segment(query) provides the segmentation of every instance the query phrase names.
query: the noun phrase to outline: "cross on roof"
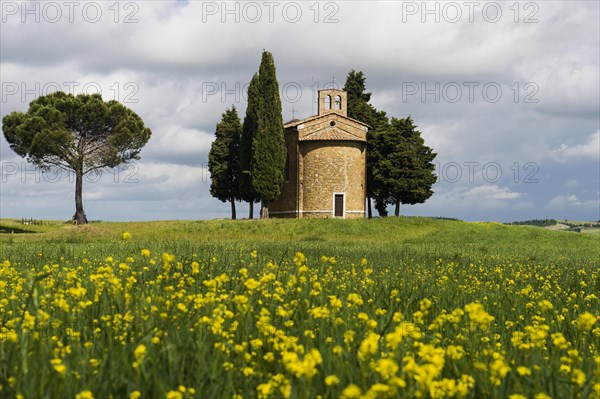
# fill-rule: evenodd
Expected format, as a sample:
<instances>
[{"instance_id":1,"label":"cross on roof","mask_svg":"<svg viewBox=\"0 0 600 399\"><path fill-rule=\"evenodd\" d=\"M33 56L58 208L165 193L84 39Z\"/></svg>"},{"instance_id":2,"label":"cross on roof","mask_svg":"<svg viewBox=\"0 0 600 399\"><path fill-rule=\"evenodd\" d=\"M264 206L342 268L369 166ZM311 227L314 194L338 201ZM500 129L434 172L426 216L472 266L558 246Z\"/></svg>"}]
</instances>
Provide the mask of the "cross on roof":
<instances>
[{"instance_id":1,"label":"cross on roof","mask_svg":"<svg viewBox=\"0 0 600 399\"><path fill-rule=\"evenodd\" d=\"M297 110L296 111L293 107L291 110L292 115L292 119L296 118L295 117L295 113Z\"/></svg>"},{"instance_id":2,"label":"cross on roof","mask_svg":"<svg viewBox=\"0 0 600 399\"><path fill-rule=\"evenodd\" d=\"M337 89L335 81L335 76L332 76L332 78L331 82L326 82L324 86L324 89L330 88L333 89Z\"/></svg>"}]
</instances>

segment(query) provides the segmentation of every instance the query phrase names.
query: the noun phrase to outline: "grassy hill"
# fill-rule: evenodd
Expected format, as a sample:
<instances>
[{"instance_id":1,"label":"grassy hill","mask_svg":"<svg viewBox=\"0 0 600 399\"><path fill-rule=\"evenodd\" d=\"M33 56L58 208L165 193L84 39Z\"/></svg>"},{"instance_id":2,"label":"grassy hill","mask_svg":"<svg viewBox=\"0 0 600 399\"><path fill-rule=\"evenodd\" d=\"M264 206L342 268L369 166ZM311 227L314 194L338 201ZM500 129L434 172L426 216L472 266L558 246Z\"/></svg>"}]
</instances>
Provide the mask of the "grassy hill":
<instances>
[{"instance_id":1,"label":"grassy hill","mask_svg":"<svg viewBox=\"0 0 600 399\"><path fill-rule=\"evenodd\" d=\"M301 251L317 256L372 257L390 260L400 257L428 259L447 258L477 258L481 256L511 256L544 259L572 259L600 257L600 244L595 236L548 230L527 226L509 226L498 223L467 222L417 217L346 220L276 220L239 220L128 222L101 222L78 226L56 221L41 225L21 225L19 220L0 219L0 243L4 256L21 253L26 247L61 253L66 252L99 251L104 254L126 249L150 247L181 253L212 252L224 252L237 254L240 250L259 250L274 257ZM129 232L133 238L129 243L122 242L122 232Z\"/></svg>"}]
</instances>

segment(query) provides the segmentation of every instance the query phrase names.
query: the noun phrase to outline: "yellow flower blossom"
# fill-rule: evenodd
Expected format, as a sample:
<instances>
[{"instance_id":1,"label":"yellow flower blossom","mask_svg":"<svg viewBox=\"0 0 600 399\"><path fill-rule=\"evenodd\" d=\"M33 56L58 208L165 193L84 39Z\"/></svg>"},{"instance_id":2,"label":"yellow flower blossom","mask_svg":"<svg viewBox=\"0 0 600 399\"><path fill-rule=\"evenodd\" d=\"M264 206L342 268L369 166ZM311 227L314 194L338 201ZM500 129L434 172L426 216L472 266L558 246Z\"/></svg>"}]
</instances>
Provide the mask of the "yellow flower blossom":
<instances>
[{"instance_id":1,"label":"yellow flower blossom","mask_svg":"<svg viewBox=\"0 0 600 399\"><path fill-rule=\"evenodd\" d=\"M575 324L580 331L587 331L591 330L593 326L599 318L588 312L584 312L579 316L575 322Z\"/></svg>"},{"instance_id":2,"label":"yellow flower blossom","mask_svg":"<svg viewBox=\"0 0 600 399\"><path fill-rule=\"evenodd\" d=\"M312 349L307 353L306 353L302 359L294 352L282 352L282 362L287 371L293 374L298 378L304 376L311 379L317 372L316 366L322 363L322 358L319 351L316 349Z\"/></svg>"},{"instance_id":3,"label":"yellow flower blossom","mask_svg":"<svg viewBox=\"0 0 600 399\"><path fill-rule=\"evenodd\" d=\"M166 399L183 399L183 396L181 392L179 391L172 390L168 391L166 395Z\"/></svg>"},{"instance_id":4,"label":"yellow flower blossom","mask_svg":"<svg viewBox=\"0 0 600 399\"><path fill-rule=\"evenodd\" d=\"M369 332L367 336L361 343L358 352L358 356L360 360L365 360L376 353L378 349L378 344L380 335L372 332Z\"/></svg>"},{"instance_id":5,"label":"yellow flower blossom","mask_svg":"<svg viewBox=\"0 0 600 399\"><path fill-rule=\"evenodd\" d=\"M359 399L361 396L362 392L360 388L357 385L351 384L344 389L341 394L340 399Z\"/></svg>"},{"instance_id":6,"label":"yellow flower blossom","mask_svg":"<svg viewBox=\"0 0 600 399\"><path fill-rule=\"evenodd\" d=\"M471 303L466 305L465 306L465 310L469 317L470 322L484 329L487 329L494 319L494 317L488 314L484 309L482 304L478 303Z\"/></svg>"},{"instance_id":7,"label":"yellow flower blossom","mask_svg":"<svg viewBox=\"0 0 600 399\"><path fill-rule=\"evenodd\" d=\"M399 369L398 364L392 359L386 358L377 360L377 364L375 369L384 380L389 380L396 375Z\"/></svg>"},{"instance_id":8,"label":"yellow flower blossom","mask_svg":"<svg viewBox=\"0 0 600 399\"><path fill-rule=\"evenodd\" d=\"M553 309L553 306L551 302L547 300L543 300L539 302L538 301L538 306L539 306L541 311L548 311Z\"/></svg>"},{"instance_id":9,"label":"yellow flower blossom","mask_svg":"<svg viewBox=\"0 0 600 399\"><path fill-rule=\"evenodd\" d=\"M139 344L134 351L134 355L135 359L133 366L134 368L138 368L145 356L147 349L145 345L143 344Z\"/></svg>"},{"instance_id":10,"label":"yellow flower blossom","mask_svg":"<svg viewBox=\"0 0 600 399\"><path fill-rule=\"evenodd\" d=\"M84 390L77 394L76 393L75 399L94 399L92 392L89 390Z\"/></svg>"},{"instance_id":11,"label":"yellow flower blossom","mask_svg":"<svg viewBox=\"0 0 600 399\"><path fill-rule=\"evenodd\" d=\"M586 379L586 375L585 374L582 370L578 369L574 369L572 373L571 380L573 383L581 387L585 383Z\"/></svg>"},{"instance_id":12,"label":"yellow flower blossom","mask_svg":"<svg viewBox=\"0 0 600 399\"><path fill-rule=\"evenodd\" d=\"M57 358L53 358L55 359L51 359L50 362L52 365L55 371L62 375L63 374L65 373L67 369L65 365L63 364L61 359Z\"/></svg>"},{"instance_id":13,"label":"yellow flower blossom","mask_svg":"<svg viewBox=\"0 0 600 399\"><path fill-rule=\"evenodd\" d=\"M331 386L339 384L340 380L339 379L336 375L328 375L325 379L324 381L327 386Z\"/></svg>"}]
</instances>

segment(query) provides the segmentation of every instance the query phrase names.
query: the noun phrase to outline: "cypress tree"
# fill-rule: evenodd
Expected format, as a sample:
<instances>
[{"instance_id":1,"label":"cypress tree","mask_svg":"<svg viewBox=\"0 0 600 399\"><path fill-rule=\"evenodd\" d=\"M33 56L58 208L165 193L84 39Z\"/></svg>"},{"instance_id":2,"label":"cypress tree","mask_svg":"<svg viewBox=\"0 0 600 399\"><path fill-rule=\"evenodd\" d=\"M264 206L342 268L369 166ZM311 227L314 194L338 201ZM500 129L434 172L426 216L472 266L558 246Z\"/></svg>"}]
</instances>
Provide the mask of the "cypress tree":
<instances>
[{"instance_id":1,"label":"cypress tree","mask_svg":"<svg viewBox=\"0 0 600 399\"><path fill-rule=\"evenodd\" d=\"M215 138L211 146L208 165L211 177L210 194L223 202L231 201L231 218L236 219L235 201L241 198L239 181L238 180L240 173L240 138L242 131L242 126L237 113L236 109L233 105L232 108L227 110L223 113L221 121L216 125Z\"/></svg>"},{"instance_id":2,"label":"cypress tree","mask_svg":"<svg viewBox=\"0 0 600 399\"><path fill-rule=\"evenodd\" d=\"M284 179L284 172L286 157L286 150L284 138L281 103L274 61L271 52L263 51L258 77L258 99L257 116L258 126L252 144L251 174L253 187L261 201L261 218L268 218L268 203L276 199L281 193L281 189Z\"/></svg>"},{"instance_id":3,"label":"cypress tree","mask_svg":"<svg viewBox=\"0 0 600 399\"><path fill-rule=\"evenodd\" d=\"M376 186L378 181L373 175L374 173L373 167L377 164L379 157L376 137L378 132L387 128L388 120L386 113L376 109L369 103L372 93L366 91L366 79L362 71L357 72L352 69L347 75L346 81L343 90L347 92L347 104L348 116L364 123L370 126L367 136L367 169L366 173L368 217L372 218L371 203L371 199L374 198L376 203L376 207L381 215L381 209L385 209L385 200L382 196L382 189Z\"/></svg>"},{"instance_id":4,"label":"cypress tree","mask_svg":"<svg viewBox=\"0 0 600 399\"><path fill-rule=\"evenodd\" d=\"M257 130L258 124L258 104L259 100L258 81L258 74L254 73L248 88L248 101L246 113L243 124L240 147L240 172L239 179L241 198L245 201L249 203L249 219L253 219L253 204L257 201L258 197L253 187L251 171L252 171L252 152L253 140Z\"/></svg>"}]
</instances>

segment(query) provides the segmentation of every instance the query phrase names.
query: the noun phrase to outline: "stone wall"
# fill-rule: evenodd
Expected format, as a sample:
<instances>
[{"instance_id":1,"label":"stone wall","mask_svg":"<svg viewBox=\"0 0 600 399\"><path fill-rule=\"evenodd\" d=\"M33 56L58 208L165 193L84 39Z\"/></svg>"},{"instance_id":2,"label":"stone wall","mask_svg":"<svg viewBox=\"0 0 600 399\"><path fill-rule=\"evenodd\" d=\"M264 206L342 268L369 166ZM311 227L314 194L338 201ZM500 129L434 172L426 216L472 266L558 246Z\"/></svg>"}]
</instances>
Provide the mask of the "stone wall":
<instances>
[{"instance_id":1,"label":"stone wall","mask_svg":"<svg viewBox=\"0 0 600 399\"><path fill-rule=\"evenodd\" d=\"M364 217L365 205L365 181L366 143L355 141L307 141L300 143L300 196L299 200L300 208L303 212L301 217L333 217L333 193L345 193L345 217ZM364 213L349 212L347 211L360 211Z\"/></svg>"},{"instance_id":2,"label":"stone wall","mask_svg":"<svg viewBox=\"0 0 600 399\"><path fill-rule=\"evenodd\" d=\"M326 117L316 119L305 124L302 127L299 131L299 139L309 138L314 133L331 127L331 123L334 122L336 127L352 134L357 137L357 139L366 141L366 128L362 125L352 120L339 116L336 114L331 114Z\"/></svg>"},{"instance_id":3,"label":"stone wall","mask_svg":"<svg viewBox=\"0 0 600 399\"><path fill-rule=\"evenodd\" d=\"M333 89L327 89L318 91L318 97L319 111L318 115L324 115L328 113L334 112L346 116L347 114L347 93L341 90ZM325 101L327 97L329 101ZM339 102L336 101L337 98Z\"/></svg>"},{"instance_id":4,"label":"stone wall","mask_svg":"<svg viewBox=\"0 0 600 399\"><path fill-rule=\"evenodd\" d=\"M347 94L340 90L319 90L319 114L300 120L296 120L286 123L285 142L288 152L288 159L286 168L287 176L282 188L282 193L278 199L269 204L269 213L274 217L334 217L334 194L344 194L344 218L361 218L365 216L366 178L366 139L367 127L359 122L346 117L347 107ZM325 102L326 98L332 102Z\"/></svg>"}]
</instances>

